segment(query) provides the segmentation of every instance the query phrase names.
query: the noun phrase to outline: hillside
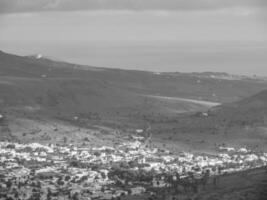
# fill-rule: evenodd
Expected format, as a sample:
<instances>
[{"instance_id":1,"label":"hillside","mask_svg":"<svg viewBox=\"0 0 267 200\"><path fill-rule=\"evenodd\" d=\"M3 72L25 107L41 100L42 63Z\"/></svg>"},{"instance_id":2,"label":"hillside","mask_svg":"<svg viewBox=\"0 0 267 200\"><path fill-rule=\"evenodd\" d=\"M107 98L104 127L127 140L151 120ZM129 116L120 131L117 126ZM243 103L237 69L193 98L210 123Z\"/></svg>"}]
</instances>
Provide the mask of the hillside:
<instances>
[{"instance_id":1,"label":"hillside","mask_svg":"<svg viewBox=\"0 0 267 200\"><path fill-rule=\"evenodd\" d=\"M227 79L223 73L224 78L211 76L206 73L158 73L141 71L101 68L72 64L58 61L54 61L44 57L29 56L25 57L0 52L0 113L5 116L5 122L1 129L2 134L8 130L13 133L32 132L28 130L37 122L37 127L45 124L62 122L85 127L98 126L119 129L144 127L147 122L160 120L162 123L172 119L175 124L181 113L190 112L205 112L213 106L222 103L229 103L243 99L267 88L267 81L250 78ZM183 132L183 129L187 129L189 124L185 123L175 131ZM174 129L166 123L163 128L158 128L158 132L165 132L165 125L169 129ZM23 127L23 132L20 124L29 124ZM25 123L25 118L33 121ZM157 123L154 128L160 127Z\"/></svg>"},{"instance_id":2,"label":"hillside","mask_svg":"<svg viewBox=\"0 0 267 200\"><path fill-rule=\"evenodd\" d=\"M227 121L228 124L232 126L260 126L267 125L266 116L267 118L267 90L263 91L250 97L244 99L237 102L226 104L219 107L210 112L213 115L219 117L219 116L224 117L224 121Z\"/></svg>"},{"instance_id":3,"label":"hillside","mask_svg":"<svg viewBox=\"0 0 267 200\"><path fill-rule=\"evenodd\" d=\"M162 140L171 141L174 143L179 143L183 146L202 149L211 147L215 148L215 145L221 144L225 144L233 146L248 146L251 148L255 148L266 149L267 139L267 90L264 90L256 94L236 102L228 103L213 107L206 112L187 113L174 117L169 117L153 119L148 117L148 119L152 124L153 129L156 136L161 143Z\"/></svg>"}]
</instances>

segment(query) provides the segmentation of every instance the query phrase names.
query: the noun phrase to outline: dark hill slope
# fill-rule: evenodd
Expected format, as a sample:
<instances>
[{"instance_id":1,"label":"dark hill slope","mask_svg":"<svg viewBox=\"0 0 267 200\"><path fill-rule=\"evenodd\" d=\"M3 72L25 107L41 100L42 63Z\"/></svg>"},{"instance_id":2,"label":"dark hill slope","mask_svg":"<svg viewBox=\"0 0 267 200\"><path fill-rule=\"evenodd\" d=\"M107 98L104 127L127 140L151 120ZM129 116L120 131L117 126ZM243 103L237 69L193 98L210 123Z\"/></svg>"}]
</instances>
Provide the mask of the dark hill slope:
<instances>
[{"instance_id":1,"label":"dark hill slope","mask_svg":"<svg viewBox=\"0 0 267 200\"><path fill-rule=\"evenodd\" d=\"M191 114L190 113L186 113L175 118L175 122L174 126L182 132L191 133L198 133L225 134L230 131L234 129L253 127L267 126L267 89L257 94L242 100L231 103L226 103L222 105L211 108L208 112L199 112ZM169 122L174 119L174 118L170 118Z\"/></svg>"},{"instance_id":2,"label":"dark hill slope","mask_svg":"<svg viewBox=\"0 0 267 200\"><path fill-rule=\"evenodd\" d=\"M237 102L227 104L220 106L209 113L213 116L226 122L228 126L248 126L263 125L267 125L267 90L263 91L250 97L249 97Z\"/></svg>"},{"instance_id":3,"label":"dark hill slope","mask_svg":"<svg viewBox=\"0 0 267 200\"><path fill-rule=\"evenodd\" d=\"M85 66L50 60L46 58L23 57L0 52L0 114L4 114L5 120L0 126L0 138L8 138L15 132L19 134L24 138L23 133L30 133L39 127L42 119L47 119L50 129L43 128L44 133L53 128L54 124L59 121L63 123L70 120L72 125L98 125L103 127L120 128L126 124L137 127L141 124L151 123L154 140L160 140L161 144L163 139L174 143L175 148L180 142L183 146L188 143L195 149L200 143L203 148L210 145L202 141L209 139L209 143L213 145L213 141L221 141L225 139L239 141L241 136L235 133L242 133L243 138L257 138L256 144L260 144L258 140L264 141L264 136L257 137L252 130L251 136L245 137L242 128L260 126L264 123L264 119L266 108L266 92L255 94L267 88L267 81L255 79L228 79L227 75L212 77L208 74L164 73L157 73L141 71L100 68ZM197 100L226 103L209 111L207 117L200 113L205 112L210 108L209 104L198 103L192 100ZM202 111L197 114L179 114L188 111ZM26 137L31 140L32 134ZM79 120L74 120L77 116ZM211 140L210 136L215 136ZM57 135L61 136L59 131Z\"/></svg>"},{"instance_id":4,"label":"dark hill slope","mask_svg":"<svg viewBox=\"0 0 267 200\"><path fill-rule=\"evenodd\" d=\"M240 146L248 146L252 148L259 148L266 151L267 149L267 89L257 94L239 101L231 103L227 103L216 107L211 108L208 112L185 113L176 117L164 117L153 118L147 117L153 128L154 138L157 138L161 143L163 139L165 143L174 142L177 147L177 144L181 144L181 146L188 145L190 149L197 149L202 150L206 148L215 147L215 144L220 144L224 143L230 146L235 145Z\"/></svg>"},{"instance_id":5,"label":"dark hill slope","mask_svg":"<svg viewBox=\"0 0 267 200\"><path fill-rule=\"evenodd\" d=\"M90 114L101 115L102 117L115 119L114 115L120 119L122 118L136 117L140 119L145 114L156 114L171 115L178 112L205 110L209 107L184 101L165 101L150 97L152 96L159 96L176 97L194 99L200 99L208 101L231 102L253 94L267 87L267 82L255 80L227 80L202 77L192 75L194 74L174 73L176 74L166 73L160 74L142 71L127 70L100 68L85 66L50 60L46 58L37 59L34 57L23 57L0 52L0 109L13 110L26 113L33 112L48 114L48 116L66 117L77 115L90 118Z\"/></svg>"}]
</instances>

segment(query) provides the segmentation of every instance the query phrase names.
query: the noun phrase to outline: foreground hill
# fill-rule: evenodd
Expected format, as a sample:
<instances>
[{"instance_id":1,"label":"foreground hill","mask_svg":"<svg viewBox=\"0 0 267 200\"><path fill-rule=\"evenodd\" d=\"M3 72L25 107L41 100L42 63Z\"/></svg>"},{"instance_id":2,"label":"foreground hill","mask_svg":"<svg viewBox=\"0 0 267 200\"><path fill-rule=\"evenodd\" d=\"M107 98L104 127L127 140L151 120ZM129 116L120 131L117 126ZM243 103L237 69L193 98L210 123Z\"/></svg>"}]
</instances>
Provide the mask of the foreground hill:
<instances>
[{"instance_id":1,"label":"foreground hill","mask_svg":"<svg viewBox=\"0 0 267 200\"><path fill-rule=\"evenodd\" d=\"M251 148L255 148L266 149L267 139L267 89L256 94L236 102L228 103L213 107L206 112L187 113L174 117L169 117L154 119L156 118L148 118L152 124L156 136L162 143L162 139L168 141L175 141L174 143L181 143L182 147L185 143L190 148L196 147L201 149L207 147L215 146L219 144L225 144L233 146L248 146Z\"/></svg>"},{"instance_id":2,"label":"foreground hill","mask_svg":"<svg viewBox=\"0 0 267 200\"><path fill-rule=\"evenodd\" d=\"M257 79L246 77L233 77L226 74L210 73L194 73L190 74L182 73L158 73L142 71L100 68L91 67L50 60L44 57L37 57L33 56L25 57L0 52L0 114L3 113L5 117L5 122L1 129L2 134L8 130L22 134L24 132L32 132L26 128L32 127L37 120L48 120L44 122L39 121L37 127L47 123L55 123L55 120L66 122L81 126L92 126L99 125L119 129L127 127L141 127L149 121L157 121L158 117L164 123L166 120L176 118L179 113L200 111L198 112L205 112L211 107L220 103L230 103L247 97L267 88L267 82L263 79ZM31 119L31 122L24 123L24 119ZM164 131L165 125L157 130ZM24 126L22 131L21 124L29 124ZM23 121L16 121L21 118ZM169 130L172 127L167 125Z\"/></svg>"},{"instance_id":3,"label":"foreground hill","mask_svg":"<svg viewBox=\"0 0 267 200\"><path fill-rule=\"evenodd\" d=\"M263 126L267 125L267 90L263 91L250 97L244 99L237 102L226 104L214 109L213 111L211 110L210 114L211 114L218 117L219 118L223 118L222 120L226 123L231 126Z\"/></svg>"}]
</instances>

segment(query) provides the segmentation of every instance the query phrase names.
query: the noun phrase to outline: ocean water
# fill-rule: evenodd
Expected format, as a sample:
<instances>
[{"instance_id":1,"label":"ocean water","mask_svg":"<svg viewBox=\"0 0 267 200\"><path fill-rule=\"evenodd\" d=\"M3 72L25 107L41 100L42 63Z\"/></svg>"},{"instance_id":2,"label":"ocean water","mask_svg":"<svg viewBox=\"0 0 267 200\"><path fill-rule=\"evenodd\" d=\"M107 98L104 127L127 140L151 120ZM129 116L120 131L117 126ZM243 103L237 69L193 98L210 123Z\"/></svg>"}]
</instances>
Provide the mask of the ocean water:
<instances>
[{"instance_id":1,"label":"ocean water","mask_svg":"<svg viewBox=\"0 0 267 200\"><path fill-rule=\"evenodd\" d=\"M52 13L32 13L0 15L0 49L7 52L22 55L39 54L60 60L93 66L156 71L180 71L184 72L201 71L216 71L240 74L251 74L267 75L267 43L264 34L264 30L256 19L230 18L226 15L211 19L213 14L191 14L147 13L141 13L121 12L117 13L89 12L54 12Z\"/></svg>"}]
</instances>

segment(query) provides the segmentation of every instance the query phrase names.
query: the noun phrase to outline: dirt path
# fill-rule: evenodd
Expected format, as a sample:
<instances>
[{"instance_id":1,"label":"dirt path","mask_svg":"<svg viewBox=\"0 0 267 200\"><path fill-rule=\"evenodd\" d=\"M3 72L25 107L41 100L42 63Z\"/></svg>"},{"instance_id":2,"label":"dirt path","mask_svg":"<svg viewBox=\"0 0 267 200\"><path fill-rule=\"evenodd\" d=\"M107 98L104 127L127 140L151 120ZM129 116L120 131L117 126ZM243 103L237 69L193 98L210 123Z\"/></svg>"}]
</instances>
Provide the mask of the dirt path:
<instances>
[{"instance_id":1,"label":"dirt path","mask_svg":"<svg viewBox=\"0 0 267 200\"><path fill-rule=\"evenodd\" d=\"M159 99L166 100L180 101L185 102L196 104L203 105L203 106L212 107L217 106L222 104L220 103L214 102L201 100L191 99L176 97L172 97L160 96L150 95L146 95L146 96Z\"/></svg>"}]
</instances>

